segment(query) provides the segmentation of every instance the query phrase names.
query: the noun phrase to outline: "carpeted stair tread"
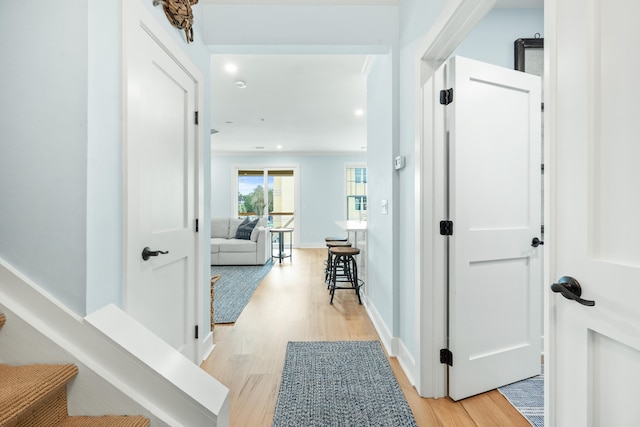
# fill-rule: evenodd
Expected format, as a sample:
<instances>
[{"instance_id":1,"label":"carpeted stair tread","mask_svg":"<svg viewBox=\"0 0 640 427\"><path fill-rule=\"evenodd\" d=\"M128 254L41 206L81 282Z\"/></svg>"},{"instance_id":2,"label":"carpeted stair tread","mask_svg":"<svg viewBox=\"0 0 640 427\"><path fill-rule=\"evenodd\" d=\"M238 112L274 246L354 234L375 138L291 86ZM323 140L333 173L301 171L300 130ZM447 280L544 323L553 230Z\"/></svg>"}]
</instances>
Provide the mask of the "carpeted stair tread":
<instances>
[{"instance_id":1,"label":"carpeted stair tread","mask_svg":"<svg viewBox=\"0 0 640 427\"><path fill-rule=\"evenodd\" d=\"M0 328L2 328L6 322L6 316L2 313L0 313Z\"/></svg>"},{"instance_id":2,"label":"carpeted stair tread","mask_svg":"<svg viewBox=\"0 0 640 427\"><path fill-rule=\"evenodd\" d=\"M69 417L65 420L57 425L56 427L149 427L150 423L149 419L139 416L98 416L94 417L86 416L72 416L74 417Z\"/></svg>"},{"instance_id":3,"label":"carpeted stair tread","mask_svg":"<svg viewBox=\"0 0 640 427\"><path fill-rule=\"evenodd\" d=\"M11 425L17 422L21 426L20 417L33 417L34 408L45 407L51 412L55 412L55 418L58 419L60 413L66 414L66 384L78 374L78 368L74 365L69 364L63 365L37 365L13 366L0 363L0 425ZM54 398L60 404L52 404L47 401Z\"/></svg>"}]
</instances>

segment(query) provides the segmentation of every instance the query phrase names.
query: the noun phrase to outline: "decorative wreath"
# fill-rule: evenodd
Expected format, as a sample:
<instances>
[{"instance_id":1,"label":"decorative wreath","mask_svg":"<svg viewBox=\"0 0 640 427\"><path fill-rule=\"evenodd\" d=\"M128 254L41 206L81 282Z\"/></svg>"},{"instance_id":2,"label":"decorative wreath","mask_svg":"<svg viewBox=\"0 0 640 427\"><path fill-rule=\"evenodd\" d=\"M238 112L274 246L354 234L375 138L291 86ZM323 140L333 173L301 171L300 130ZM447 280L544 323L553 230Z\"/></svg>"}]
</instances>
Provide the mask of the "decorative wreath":
<instances>
[{"instance_id":1,"label":"decorative wreath","mask_svg":"<svg viewBox=\"0 0 640 427\"><path fill-rule=\"evenodd\" d=\"M185 31L187 43L193 42L193 14L191 6L197 4L200 0L153 0L154 7L162 3L163 9L170 23L175 27L179 29L183 29Z\"/></svg>"}]
</instances>

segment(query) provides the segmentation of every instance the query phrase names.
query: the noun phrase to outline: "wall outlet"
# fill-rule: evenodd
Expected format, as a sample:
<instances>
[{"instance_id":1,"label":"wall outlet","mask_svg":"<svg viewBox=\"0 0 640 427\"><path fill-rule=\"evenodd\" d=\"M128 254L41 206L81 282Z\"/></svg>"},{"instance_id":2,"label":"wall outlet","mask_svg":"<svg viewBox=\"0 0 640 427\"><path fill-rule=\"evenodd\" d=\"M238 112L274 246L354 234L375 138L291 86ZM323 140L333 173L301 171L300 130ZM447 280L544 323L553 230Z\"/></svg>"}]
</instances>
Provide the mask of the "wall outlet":
<instances>
[{"instance_id":1,"label":"wall outlet","mask_svg":"<svg viewBox=\"0 0 640 427\"><path fill-rule=\"evenodd\" d=\"M382 200L381 207L381 213L385 215L388 214L388 201L386 200Z\"/></svg>"}]
</instances>

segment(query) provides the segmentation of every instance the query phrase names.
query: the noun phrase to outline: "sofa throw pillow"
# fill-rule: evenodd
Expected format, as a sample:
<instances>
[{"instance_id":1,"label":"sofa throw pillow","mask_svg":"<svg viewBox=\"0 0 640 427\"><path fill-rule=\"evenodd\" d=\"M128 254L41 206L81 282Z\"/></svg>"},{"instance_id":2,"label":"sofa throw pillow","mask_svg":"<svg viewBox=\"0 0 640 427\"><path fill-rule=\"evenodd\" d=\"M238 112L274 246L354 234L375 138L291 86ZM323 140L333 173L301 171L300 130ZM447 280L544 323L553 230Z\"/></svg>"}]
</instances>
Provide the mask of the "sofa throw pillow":
<instances>
[{"instance_id":1,"label":"sofa throw pillow","mask_svg":"<svg viewBox=\"0 0 640 427\"><path fill-rule=\"evenodd\" d=\"M245 219L238 227L236 234L236 238L239 239L250 240L251 234L259 219L258 218L250 222L248 218Z\"/></svg>"},{"instance_id":2,"label":"sofa throw pillow","mask_svg":"<svg viewBox=\"0 0 640 427\"><path fill-rule=\"evenodd\" d=\"M239 226L243 221L242 219L234 218L230 218L229 223L229 227L228 236L226 237L230 238L228 239L235 238L237 233L237 229Z\"/></svg>"}]
</instances>

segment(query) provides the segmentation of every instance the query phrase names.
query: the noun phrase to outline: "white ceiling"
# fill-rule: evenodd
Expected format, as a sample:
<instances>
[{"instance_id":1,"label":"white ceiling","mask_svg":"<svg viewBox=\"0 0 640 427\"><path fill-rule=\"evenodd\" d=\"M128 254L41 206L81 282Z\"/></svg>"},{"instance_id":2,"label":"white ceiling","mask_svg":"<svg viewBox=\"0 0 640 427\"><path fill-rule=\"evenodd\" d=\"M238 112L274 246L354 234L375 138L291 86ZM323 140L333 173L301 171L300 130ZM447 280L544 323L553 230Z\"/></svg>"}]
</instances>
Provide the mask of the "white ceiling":
<instances>
[{"instance_id":1,"label":"white ceiling","mask_svg":"<svg viewBox=\"0 0 640 427\"><path fill-rule=\"evenodd\" d=\"M212 56L212 152L366 152L366 77L363 72L371 58L363 55L227 55L217 54ZM298 4L395 5L399 0L200 0L206 4ZM543 8L543 0L498 0L495 7L508 8ZM239 70L234 74L229 74L224 68L227 63L234 63ZM246 89L238 88L235 83L238 79L246 82ZM353 113L358 109L362 109L365 115L358 117Z\"/></svg>"},{"instance_id":2,"label":"white ceiling","mask_svg":"<svg viewBox=\"0 0 640 427\"><path fill-rule=\"evenodd\" d=\"M368 57L363 55L266 55L212 55L212 128L219 131L212 135L212 151L266 151L322 152L326 151L347 152L361 152L366 150L366 77L362 72ZM224 67L229 63L236 65L238 69L235 74L228 73ZM239 88L235 83L239 80L246 82L246 88ZM353 113L359 109L365 113L358 117Z\"/></svg>"}]
</instances>

